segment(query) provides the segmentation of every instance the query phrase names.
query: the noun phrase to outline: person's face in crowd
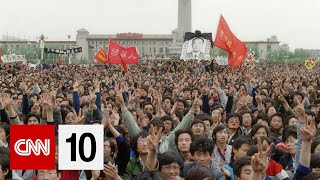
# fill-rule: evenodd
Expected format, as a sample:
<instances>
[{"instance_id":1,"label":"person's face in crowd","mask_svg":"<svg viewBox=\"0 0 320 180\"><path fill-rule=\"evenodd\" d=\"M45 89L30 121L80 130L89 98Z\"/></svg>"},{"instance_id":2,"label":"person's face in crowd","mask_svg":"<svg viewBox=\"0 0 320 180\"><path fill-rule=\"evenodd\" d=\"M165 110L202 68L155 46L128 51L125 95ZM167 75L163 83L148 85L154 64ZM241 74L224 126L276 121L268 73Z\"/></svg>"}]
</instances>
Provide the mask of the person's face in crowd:
<instances>
[{"instance_id":1,"label":"person's face in crowd","mask_svg":"<svg viewBox=\"0 0 320 180\"><path fill-rule=\"evenodd\" d=\"M33 104L37 102L38 100L37 96L33 96L29 98L31 99L30 100Z\"/></svg>"},{"instance_id":2,"label":"person's face in crowd","mask_svg":"<svg viewBox=\"0 0 320 180\"><path fill-rule=\"evenodd\" d=\"M314 153L320 153L320 144L318 144L314 150L313 154Z\"/></svg>"},{"instance_id":3,"label":"person's face in crowd","mask_svg":"<svg viewBox=\"0 0 320 180\"><path fill-rule=\"evenodd\" d=\"M147 138L145 138L139 137L137 143L137 150L139 154L146 154L144 155L148 154L148 142Z\"/></svg>"},{"instance_id":4,"label":"person's face in crowd","mask_svg":"<svg viewBox=\"0 0 320 180\"><path fill-rule=\"evenodd\" d=\"M169 99L165 99L163 102L163 109L166 110L171 110L172 105L171 104L170 100Z\"/></svg>"},{"instance_id":5,"label":"person's face in crowd","mask_svg":"<svg viewBox=\"0 0 320 180\"><path fill-rule=\"evenodd\" d=\"M246 128L251 128L252 121L252 117L251 117L250 113L246 113L242 115L242 125Z\"/></svg>"},{"instance_id":6,"label":"person's face in crowd","mask_svg":"<svg viewBox=\"0 0 320 180\"><path fill-rule=\"evenodd\" d=\"M287 123L291 126L292 125L297 125L298 121L297 119L293 117L294 118L290 118L289 121L289 123Z\"/></svg>"},{"instance_id":7,"label":"person's face in crowd","mask_svg":"<svg viewBox=\"0 0 320 180\"><path fill-rule=\"evenodd\" d=\"M113 126L117 124L115 124L116 118L113 114L110 114L110 121Z\"/></svg>"},{"instance_id":8,"label":"person's face in crowd","mask_svg":"<svg viewBox=\"0 0 320 180\"><path fill-rule=\"evenodd\" d=\"M63 101L63 99L61 98L56 98L56 104L57 106L61 106L61 105Z\"/></svg>"},{"instance_id":9,"label":"person's face in crowd","mask_svg":"<svg viewBox=\"0 0 320 180\"><path fill-rule=\"evenodd\" d=\"M282 95L286 97L287 96L289 95L289 90L286 88L284 88L282 92Z\"/></svg>"},{"instance_id":10,"label":"person's face in crowd","mask_svg":"<svg viewBox=\"0 0 320 180\"><path fill-rule=\"evenodd\" d=\"M184 91L184 98L187 99L191 99L191 92L189 91Z\"/></svg>"},{"instance_id":11,"label":"person's face in crowd","mask_svg":"<svg viewBox=\"0 0 320 180\"><path fill-rule=\"evenodd\" d=\"M209 106L213 106L214 104L214 100L213 99L209 99Z\"/></svg>"},{"instance_id":12,"label":"person's face in crowd","mask_svg":"<svg viewBox=\"0 0 320 180\"><path fill-rule=\"evenodd\" d=\"M5 144L7 141L7 136L5 131L1 126L0 128L0 141L4 142Z\"/></svg>"},{"instance_id":13,"label":"person's face in crowd","mask_svg":"<svg viewBox=\"0 0 320 180\"><path fill-rule=\"evenodd\" d=\"M267 115L270 117L274 114L276 113L276 109L274 107L270 107L268 110Z\"/></svg>"},{"instance_id":14,"label":"person's face in crowd","mask_svg":"<svg viewBox=\"0 0 320 180\"><path fill-rule=\"evenodd\" d=\"M178 146L177 144L178 148L179 152L185 153L183 152L189 152L190 150L190 145L192 142L191 136L187 133L183 133L179 135L178 140Z\"/></svg>"},{"instance_id":15,"label":"person's face in crowd","mask_svg":"<svg viewBox=\"0 0 320 180\"><path fill-rule=\"evenodd\" d=\"M173 125L172 121L168 120L164 121L164 132L163 130L164 134L168 134L171 130Z\"/></svg>"},{"instance_id":16,"label":"person's face in crowd","mask_svg":"<svg viewBox=\"0 0 320 180\"><path fill-rule=\"evenodd\" d=\"M193 90L192 93L192 98L194 98L198 96L199 91L197 90Z\"/></svg>"},{"instance_id":17,"label":"person's face in crowd","mask_svg":"<svg viewBox=\"0 0 320 180\"><path fill-rule=\"evenodd\" d=\"M145 81L144 84L145 86L149 86L150 85L150 81Z\"/></svg>"},{"instance_id":18,"label":"person's face in crowd","mask_svg":"<svg viewBox=\"0 0 320 180\"><path fill-rule=\"evenodd\" d=\"M231 117L228 121L228 128L232 130L237 130L240 126L240 121L238 117Z\"/></svg>"},{"instance_id":19,"label":"person's face in crowd","mask_svg":"<svg viewBox=\"0 0 320 180\"><path fill-rule=\"evenodd\" d=\"M39 123L38 119L36 117L33 116L29 117L29 118L27 122L28 125L38 125Z\"/></svg>"},{"instance_id":20,"label":"person's face in crowd","mask_svg":"<svg viewBox=\"0 0 320 180\"><path fill-rule=\"evenodd\" d=\"M254 135L253 137L255 138L260 137L267 137L267 132L265 128L262 128L258 129L258 130Z\"/></svg>"},{"instance_id":21,"label":"person's face in crowd","mask_svg":"<svg viewBox=\"0 0 320 180\"><path fill-rule=\"evenodd\" d=\"M187 106L190 107L192 106L192 100L188 99L187 101L186 99Z\"/></svg>"},{"instance_id":22,"label":"person's face in crowd","mask_svg":"<svg viewBox=\"0 0 320 180\"><path fill-rule=\"evenodd\" d=\"M260 123L264 125L269 128L269 125L267 120L262 119L258 119L257 122L257 124Z\"/></svg>"},{"instance_id":23,"label":"person's face in crowd","mask_svg":"<svg viewBox=\"0 0 320 180\"><path fill-rule=\"evenodd\" d=\"M277 130L281 129L283 127L282 118L278 116L274 116L271 120L270 125L271 127Z\"/></svg>"},{"instance_id":24,"label":"person's face in crowd","mask_svg":"<svg viewBox=\"0 0 320 180\"><path fill-rule=\"evenodd\" d=\"M104 157L108 157L111 156L111 147L110 142L111 141L108 140L104 141Z\"/></svg>"},{"instance_id":25,"label":"person's face in crowd","mask_svg":"<svg viewBox=\"0 0 320 180\"><path fill-rule=\"evenodd\" d=\"M176 109L180 112L184 112L185 111L185 107L183 102L177 102L177 106Z\"/></svg>"},{"instance_id":26,"label":"person's face in crowd","mask_svg":"<svg viewBox=\"0 0 320 180\"><path fill-rule=\"evenodd\" d=\"M193 40L192 43L192 47L194 52L199 52L201 47L203 46L203 40L199 38L197 38Z\"/></svg>"},{"instance_id":27,"label":"person's face in crowd","mask_svg":"<svg viewBox=\"0 0 320 180\"><path fill-rule=\"evenodd\" d=\"M319 114L319 108L317 107L312 107L311 110L311 112L315 113L316 115Z\"/></svg>"},{"instance_id":28,"label":"person's face in crowd","mask_svg":"<svg viewBox=\"0 0 320 180\"><path fill-rule=\"evenodd\" d=\"M289 136L287 140L285 141L285 145L288 153L292 156L294 156L296 152L295 149L295 140L297 139L292 136Z\"/></svg>"},{"instance_id":29,"label":"person's face in crowd","mask_svg":"<svg viewBox=\"0 0 320 180\"><path fill-rule=\"evenodd\" d=\"M186 98L184 96L184 92L180 92L179 94L179 98L182 99Z\"/></svg>"},{"instance_id":30,"label":"person's face in crowd","mask_svg":"<svg viewBox=\"0 0 320 180\"><path fill-rule=\"evenodd\" d=\"M110 97L114 97L115 96L115 92L112 88L110 91L109 89L109 93Z\"/></svg>"},{"instance_id":31,"label":"person's face in crowd","mask_svg":"<svg viewBox=\"0 0 320 180\"><path fill-rule=\"evenodd\" d=\"M124 120L122 120L119 124L120 127L124 130L127 135L128 131L128 130L126 126L125 125Z\"/></svg>"},{"instance_id":32,"label":"person's face in crowd","mask_svg":"<svg viewBox=\"0 0 320 180\"><path fill-rule=\"evenodd\" d=\"M59 172L58 174L56 170L39 170L38 172L37 179L40 180L59 180L61 178L61 174Z\"/></svg>"},{"instance_id":33,"label":"person's face in crowd","mask_svg":"<svg viewBox=\"0 0 320 180\"><path fill-rule=\"evenodd\" d=\"M163 176L165 180L176 180L177 178L180 174L180 168L179 164L174 162L175 163L172 163L167 165L163 165L161 169L161 172L160 172L162 176Z\"/></svg>"},{"instance_id":34,"label":"person's face in crowd","mask_svg":"<svg viewBox=\"0 0 320 180\"><path fill-rule=\"evenodd\" d=\"M144 106L144 111L149 112L152 114L154 113L154 110L152 105L150 104L148 104Z\"/></svg>"},{"instance_id":35,"label":"person's face in crowd","mask_svg":"<svg viewBox=\"0 0 320 180\"><path fill-rule=\"evenodd\" d=\"M240 148L238 149L233 148L234 158L235 161L241 158L241 157L246 156L247 153L250 148L251 147L247 144L242 144Z\"/></svg>"},{"instance_id":36,"label":"person's face in crowd","mask_svg":"<svg viewBox=\"0 0 320 180\"><path fill-rule=\"evenodd\" d=\"M205 129L204 125L201 123L196 123L192 125L191 129L194 136L200 136L204 135Z\"/></svg>"},{"instance_id":37,"label":"person's face in crowd","mask_svg":"<svg viewBox=\"0 0 320 180\"><path fill-rule=\"evenodd\" d=\"M201 109L200 106L197 106L195 110L195 115L199 115L201 113Z\"/></svg>"},{"instance_id":38,"label":"person's face in crowd","mask_svg":"<svg viewBox=\"0 0 320 180\"><path fill-rule=\"evenodd\" d=\"M250 180L253 173L253 170L251 165L246 165L242 167L241 170L240 177L236 176L236 180Z\"/></svg>"},{"instance_id":39,"label":"person's face in crowd","mask_svg":"<svg viewBox=\"0 0 320 180\"><path fill-rule=\"evenodd\" d=\"M76 117L74 116L73 112L70 112L66 115L65 120L65 124L72 124Z\"/></svg>"},{"instance_id":40,"label":"person's face in crowd","mask_svg":"<svg viewBox=\"0 0 320 180\"><path fill-rule=\"evenodd\" d=\"M146 90L142 88L141 87L140 92L141 97L146 97L147 95L147 91L144 91Z\"/></svg>"},{"instance_id":41,"label":"person's face in crowd","mask_svg":"<svg viewBox=\"0 0 320 180\"><path fill-rule=\"evenodd\" d=\"M208 134L211 127L210 124L210 120L203 120L204 123L206 128L205 127L205 132L203 133Z\"/></svg>"},{"instance_id":42,"label":"person's face in crowd","mask_svg":"<svg viewBox=\"0 0 320 180\"><path fill-rule=\"evenodd\" d=\"M301 96L297 94L295 94L293 100L296 104L297 103L296 100L297 98L301 103L303 100L302 96Z\"/></svg>"},{"instance_id":43,"label":"person's face in crowd","mask_svg":"<svg viewBox=\"0 0 320 180\"><path fill-rule=\"evenodd\" d=\"M216 109L217 110L213 110L212 113L213 123L216 124L220 124L221 122L221 114L220 110Z\"/></svg>"},{"instance_id":44,"label":"person's face in crowd","mask_svg":"<svg viewBox=\"0 0 320 180\"><path fill-rule=\"evenodd\" d=\"M212 158L212 156L209 152L205 152L195 151L194 155L192 157L193 160L195 161L196 165L203 165L207 166L209 165Z\"/></svg>"},{"instance_id":45,"label":"person's face in crowd","mask_svg":"<svg viewBox=\"0 0 320 180\"><path fill-rule=\"evenodd\" d=\"M218 131L216 134L216 141L222 144L226 144L228 140L228 133L227 129L223 129L225 130Z\"/></svg>"}]
</instances>

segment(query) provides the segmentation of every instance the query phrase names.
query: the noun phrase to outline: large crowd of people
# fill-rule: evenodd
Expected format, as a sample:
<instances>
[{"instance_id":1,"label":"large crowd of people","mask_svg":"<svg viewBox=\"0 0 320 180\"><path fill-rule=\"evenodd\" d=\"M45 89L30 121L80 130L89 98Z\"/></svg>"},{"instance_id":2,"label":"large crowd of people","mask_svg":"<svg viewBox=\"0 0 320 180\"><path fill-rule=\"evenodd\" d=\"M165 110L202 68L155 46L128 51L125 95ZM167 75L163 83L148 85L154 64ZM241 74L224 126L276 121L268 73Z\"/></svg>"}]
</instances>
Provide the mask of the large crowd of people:
<instances>
[{"instance_id":1,"label":"large crowd of people","mask_svg":"<svg viewBox=\"0 0 320 180\"><path fill-rule=\"evenodd\" d=\"M157 180L200 179L213 180L249 180L276 179L315 180L320 179L320 142L317 131L320 121L320 75L319 66L309 72L301 63L258 63L251 69L243 68L231 69L226 66L219 66L213 61L146 61L129 67L128 72L124 73L121 65L71 65L49 66L33 69L26 67L0 64L0 179L15 179L34 180L53 179L72 180L83 179L144 180L150 179ZM57 125L62 124L80 125L103 124L104 130L104 171L86 170L59 170L58 158L59 154L56 147L56 169L46 170L11 170L9 157L10 131L10 124L34 125L39 124L50 124L56 126L56 134L60 133Z\"/></svg>"}]
</instances>

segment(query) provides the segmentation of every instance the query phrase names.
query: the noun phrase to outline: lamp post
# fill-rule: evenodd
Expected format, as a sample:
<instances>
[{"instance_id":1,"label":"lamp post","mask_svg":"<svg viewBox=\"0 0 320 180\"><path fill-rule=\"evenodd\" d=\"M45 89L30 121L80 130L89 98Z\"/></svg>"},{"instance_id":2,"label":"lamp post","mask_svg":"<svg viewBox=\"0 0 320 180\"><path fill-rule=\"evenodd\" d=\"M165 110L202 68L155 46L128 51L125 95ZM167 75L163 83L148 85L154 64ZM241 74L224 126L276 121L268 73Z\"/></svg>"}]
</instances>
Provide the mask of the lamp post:
<instances>
[{"instance_id":1,"label":"lamp post","mask_svg":"<svg viewBox=\"0 0 320 180\"><path fill-rule=\"evenodd\" d=\"M288 57L290 56L286 55L285 54L284 59L286 64L288 64Z\"/></svg>"},{"instance_id":2,"label":"lamp post","mask_svg":"<svg viewBox=\"0 0 320 180\"><path fill-rule=\"evenodd\" d=\"M262 49L260 49L260 56L262 61L263 55L264 50Z\"/></svg>"},{"instance_id":3,"label":"lamp post","mask_svg":"<svg viewBox=\"0 0 320 180\"><path fill-rule=\"evenodd\" d=\"M38 38L39 40L41 52L41 61L44 61L44 45L45 39L46 39L48 38L44 36L46 35L41 34Z\"/></svg>"}]
</instances>

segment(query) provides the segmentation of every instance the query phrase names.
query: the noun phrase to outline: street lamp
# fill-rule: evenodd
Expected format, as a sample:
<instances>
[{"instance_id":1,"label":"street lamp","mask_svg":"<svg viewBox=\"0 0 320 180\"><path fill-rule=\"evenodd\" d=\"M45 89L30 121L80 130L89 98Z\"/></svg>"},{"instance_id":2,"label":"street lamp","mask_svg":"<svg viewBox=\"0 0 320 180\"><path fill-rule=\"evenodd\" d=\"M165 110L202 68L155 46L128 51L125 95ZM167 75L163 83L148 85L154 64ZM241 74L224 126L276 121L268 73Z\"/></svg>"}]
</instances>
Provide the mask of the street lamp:
<instances>
[{"instance_id":1,"label":"street lamp","mask_svg":"<svg viewBox=\"0 0 320 180\"><path fill-rule=\"evenodd\" d=\"M46 36L42 34L38 37L39 40L41 52L41 61L45 60L44 59L44 43L47 38L48 37L44 37Z\"/></svg>"},{"instance_id":2,"label":"street lamp","mask_svg":"<svg viewBox=\"0 0 320 180\"><path fill-rule=\"evenodd\" d=\"M286 55L284 56L285 60L286 65L288 62L288 57L290 56Z\"/></svg>"},{"instance_id":3,"label":"street lamp","mask_svg":"<svg viewBox=\"0 0 320 180\"><path fill-rule=\"evenodd\" d=\"M263 55L264 50L262 49L260 51L260 55L262 61Z\"/></svg>"}]
</instances>

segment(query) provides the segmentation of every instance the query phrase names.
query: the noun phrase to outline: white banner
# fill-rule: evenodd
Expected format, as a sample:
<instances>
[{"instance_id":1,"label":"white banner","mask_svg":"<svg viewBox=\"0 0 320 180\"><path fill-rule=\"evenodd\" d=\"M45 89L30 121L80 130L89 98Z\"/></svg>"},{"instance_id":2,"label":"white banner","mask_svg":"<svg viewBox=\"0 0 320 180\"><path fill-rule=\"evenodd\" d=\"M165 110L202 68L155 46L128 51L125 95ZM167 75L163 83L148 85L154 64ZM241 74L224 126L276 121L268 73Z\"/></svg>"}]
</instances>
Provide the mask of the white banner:
<instances>
[{"instance_id":1,"label":"white banner","mask_svg":"<svg viewBox=\"0 0 320 180\"><path fill-rule=\"evenodd\" d=\"M2 58L1 57L3 63L9 63L22 62L26 62L25 55L17 55L14 54L10 55L3 55Z\"/></svg>"},{"instance_id":2,"label":"white banner","mask_svg":"<svg viewBox=\"0 0 320 180\"><path fill-rule=\"evenodd\" d=\"M226 57L220 56L219 55L216 59L217 64L220 65L224 65L224 66L228 65L228 58Z\"/></svg>"}]
</instances>

